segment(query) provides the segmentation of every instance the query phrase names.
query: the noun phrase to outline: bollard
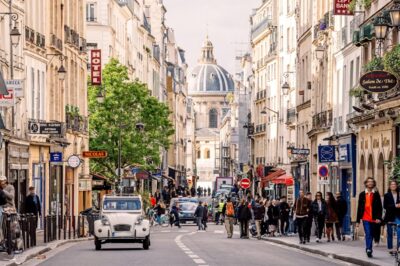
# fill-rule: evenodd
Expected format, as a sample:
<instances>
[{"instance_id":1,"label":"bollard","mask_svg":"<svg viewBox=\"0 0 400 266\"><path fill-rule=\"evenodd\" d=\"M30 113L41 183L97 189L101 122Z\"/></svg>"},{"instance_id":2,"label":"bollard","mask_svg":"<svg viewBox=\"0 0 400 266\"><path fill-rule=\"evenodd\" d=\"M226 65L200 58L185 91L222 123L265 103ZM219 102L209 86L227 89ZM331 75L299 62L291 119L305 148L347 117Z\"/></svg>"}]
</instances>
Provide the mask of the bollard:
<instances>
[{"instance_id":1,"label":"bollard","mask_svg":"<svg viewBox=\"0 0 400 266\"><path fill-rule=\"evenodd\" d=\"M61 236L62 222L62 216L61 213L58 217L58 239L61 240Z\"/></svg>"},{"instance_id":2,"label":"bollard","mask_svg":"<svg viewBox=\"0 0 400 266\"><path fill-rule=\"evenodd\" d=\"M78 216L78 220L77 229L78 227L77 231L78 229L77 236L79 239L81 236L81 217L83 216L79 215Z\"/></svg>"},{"instance_id":3,"label":"bollard","mask_svg":"<svg viewBox=\"0 0 400 266\"><path fill-rule=\"evenodd\" d=\"M76 220L75 222L76 216L74 215L72 215L72 228L73 232L72 230L73 239L75 239L76 233Z\"/></svg>"},{"instance_id":4,"label":"bollard","mask_svg":"<svg viewBox=\"0 0 400 266\"><path fill-rule=\"evenodd\" d=\"M28 237L26 233L27 233L27 230L26 217L23 213L20 217L20 225L22 233L22 236L25 249L26 248L28 248L28 240L27 242Z\"/></svg>"},{"instance_id":5,"label":"bollard","mask_svg":"<svg viewBox=\"0 0 400 266\"><path fill-rule=\"evenodd\" d=\"M31 232L32 245L33 247L36 246L36 232L38 225L38 221L39 217L35 215L34 215L31 217L33 226Z\"/></svg>"},{"instance_id":6,"label":"bollard","mask_svg":"<svg viewBox=\"0 0 400 266\"><path fill-rule=\"evenodd\" d=\"M68 239L71 239L71 217L69 214L68 219Z\"/></svg>"},{"instance_id":7,"label":"bollard","mask_svg":"<svg viewBox=\"0 0 400 266\"><path fill-rule=\"evenodd\" d=\"M64 224L63 228L64 232L64 241L66 238L66 233L67 221L67 217L68 216L64 215Z\"/></svg>"},{"instance_id":8,"label":"bollard","mask_svg":"<svg viewBox=\"0 0 400 266\"><path fill-rule=\"evenodd\" d=\"M44 243L47 243L47 221L46 222L47 216L45 216L43 217L43 221L44 237Z\"/></svg>"},{"instance_id":9,"label":"bollard","mask_svg":"<svg viewBox=\"0 0 400 266\"><path fill-rule=\"evenodd\" d=\"M57 240L57 215L53 215L52 220L53 218L53 232L52 230L53 234L53 241L56 240Z\"/></svg>"}]
</instances>

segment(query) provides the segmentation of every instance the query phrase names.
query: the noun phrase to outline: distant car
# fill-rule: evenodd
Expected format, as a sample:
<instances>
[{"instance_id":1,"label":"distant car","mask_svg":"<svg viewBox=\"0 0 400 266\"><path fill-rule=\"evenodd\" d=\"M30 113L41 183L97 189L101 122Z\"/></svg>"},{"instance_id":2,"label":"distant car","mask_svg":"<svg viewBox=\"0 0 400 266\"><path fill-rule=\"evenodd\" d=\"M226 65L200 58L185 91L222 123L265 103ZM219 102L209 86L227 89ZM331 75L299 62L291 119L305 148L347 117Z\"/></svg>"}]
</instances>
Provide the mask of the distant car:
<instances>
[{"instance_id":1,"label":"distant car","mask_svg":"<svg viewBox=\"0 0 400 266\"><path fill-rule=\"evenodd\" d=\"M180 203L179 204L179 216L180 222L184 223L189 222L196 222L195 211L198 205L198 204L191 202L182 202Z\"/></svg>"},{"instance_id":2,"label":"distant car","mask_svg":"<svg viewBox=\"0 0 400 266\"><path fill-rule=\"evenodd\" d=\"M102 244L109 243L142 243L145 250L149 249L150 245L150 225L149 220L144 219L144 213L142 200L140 196L110 196L106 195L103 199L100 211L101 220L96 220L94 224L95 248L97 250L101 250Z\"/></svg>"}]
</instances>

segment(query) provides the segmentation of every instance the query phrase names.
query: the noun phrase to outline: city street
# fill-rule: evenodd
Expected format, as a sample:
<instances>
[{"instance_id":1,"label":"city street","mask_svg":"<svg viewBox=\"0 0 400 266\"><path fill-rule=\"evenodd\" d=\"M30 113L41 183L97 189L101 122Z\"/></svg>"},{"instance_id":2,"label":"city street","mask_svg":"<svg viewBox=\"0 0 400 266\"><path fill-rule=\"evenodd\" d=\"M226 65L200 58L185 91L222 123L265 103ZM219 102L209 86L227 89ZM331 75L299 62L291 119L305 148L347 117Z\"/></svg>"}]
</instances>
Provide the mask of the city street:
<instances>
[{"instance_id":1,"label":"city street","mask_svg":"<svg viewBox=\"0 0 400 266\"><path fill-rule=\"evenodd\" d=\"M60 266L85 265L179 265L274 265L350 265L337 261L264 241L258 241L254 239L247 240L239 239L237 227L233 239L227 239L223 226L210 225L207 232L197 232L197 226L185 225L181 229L173 228L155 228L152 233L152 241L150 250L146 251L136 244L106 244L101 251L95 251L93 241L84 242L66 246L54 254L48 254L46 261L35 259L25 264L31 266L37 265L46 266L55 265Z\"/></svg>"}]
</instances>

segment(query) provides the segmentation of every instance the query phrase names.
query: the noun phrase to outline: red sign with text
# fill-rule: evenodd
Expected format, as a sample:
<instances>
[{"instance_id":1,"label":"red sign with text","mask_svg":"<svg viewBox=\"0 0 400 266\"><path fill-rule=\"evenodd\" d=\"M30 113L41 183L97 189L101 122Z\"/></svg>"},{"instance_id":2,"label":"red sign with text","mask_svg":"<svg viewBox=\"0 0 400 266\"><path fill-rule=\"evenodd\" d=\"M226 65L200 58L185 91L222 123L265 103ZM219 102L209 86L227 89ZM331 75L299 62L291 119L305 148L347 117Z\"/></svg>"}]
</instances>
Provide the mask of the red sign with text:
<instances>
[{"instance_id":1,"label":"red sign with text","mask_svg":"<svg viewBox=\"0 0 400 266\"><path fill-rule=\"evenodd\" d=\"M240 183L240 185L243 189L247 189L250 188L251 184L251 181L247 178L243 178Z\"/></svg>"},{"instance_id":2,"label":"red sign with text","mask_svg":"<svg viewBox=\"0 0 400 266\"><path fill-rule=\"evenodd\" d=\"M95 49L91 50L91 81L92 85L101 85L101 80L102 82L101 76L102 72L101 65L101 50L99 49Z\"/></svg>"},{"instance_id":3,"label":"red sign with text","mask_svg":"<svg viewBox=\"0 0 400 266\"><path fill-rule=\"evenodd\" d=\"M350 4L352 0L335 0L334 3L334 7L333 14L336 15L354 15L354 13L349 10L349 4Z\"/></svg>"}]
</instances>

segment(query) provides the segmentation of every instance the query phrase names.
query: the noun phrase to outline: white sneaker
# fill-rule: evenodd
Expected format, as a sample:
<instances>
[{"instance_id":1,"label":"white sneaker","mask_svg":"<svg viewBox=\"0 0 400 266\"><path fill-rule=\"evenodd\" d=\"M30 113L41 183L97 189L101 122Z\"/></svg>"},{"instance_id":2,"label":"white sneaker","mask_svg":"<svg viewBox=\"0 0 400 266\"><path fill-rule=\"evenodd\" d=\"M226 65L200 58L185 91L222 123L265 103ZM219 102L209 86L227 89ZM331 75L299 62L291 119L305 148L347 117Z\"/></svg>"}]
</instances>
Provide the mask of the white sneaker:
<instances>
[{"instance_id":1,"label":"white sneaker","mask_svg":"<svg viewBox=\"0 0 400 266\"><path fill-rule=\"evenodd\" d=\"M316 242L319 243L320 241L319 237L318 239L317 237Z\"/></svg>"}]
</instances>

